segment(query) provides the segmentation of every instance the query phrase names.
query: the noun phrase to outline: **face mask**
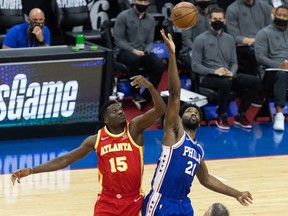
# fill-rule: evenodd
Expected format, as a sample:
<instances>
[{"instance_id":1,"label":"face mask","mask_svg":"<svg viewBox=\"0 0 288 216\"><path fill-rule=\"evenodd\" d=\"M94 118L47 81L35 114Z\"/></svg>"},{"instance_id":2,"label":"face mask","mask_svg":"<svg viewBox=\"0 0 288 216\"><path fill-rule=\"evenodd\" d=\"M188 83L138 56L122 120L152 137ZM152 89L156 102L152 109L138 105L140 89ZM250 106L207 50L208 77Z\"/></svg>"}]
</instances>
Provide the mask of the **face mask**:
<instances>
[{"instance_id":1,"label":"face mask","mask_svg":"<svg viewBox=\"0 0 288 216\"><path fill-rule=\"evenodd\" d=\"M32 21L30 23L29 21L27 32L28 41L32 43L33 44L39 43L38 42L38 41L35 34L32 33L35 27L38 26L42 29L43 29L45 23L43 22L44 23L39 23Z\"/></svg>"},{"instance_id":2,"label":"face mask","mask_svg":"<svg viewBox=\"0 0 288 216\"><path fill-rule=\"evenodd\" d=\"M197 5L203 10L208 7L211 3L210 1L199 1L198 0Z\"/></svg>"},{"instance_id":3,"label":"face mask","mask_svg":"<svg viewBox=\"0 0 288 216\"><path fill-rule=\"evenodd\" d=\"M39 26L42 30L44 26L44 21L43 23L39 23L32 21L29 23L29 28L30 32L34 32L33 31L36 26Z\"/></svg>"},{"instance_id":4,"label":"face mask","mask_svg":"<svg viewBox=\"0 0 288 216\"><path fill-rule=\"evenodd\" d=\"M29 23L29 29L32 34L34 28L35 28L36 25L37 27L37 23L32 21Z\"/></svg>"},{"instance_id":5,"label":"face mask","mask_svg":"<svg viewBox=\"0 0 288 216\"><path fill-rule=\"evenodd\" d=\"M145 12L148 7L148 5L145 5L135 4L135 6L138 11L138 12L143 13L141 12Z\"/></svg>"},{"instance_id":6,"label":"face mask","mask_svg":"<svg viewBox=\"0 0 288 216\"><path fill-rule=\"evenodd\" d=\"M287 27L287 25L288 21L286 20L280 19L276 17L274 19L274 23L276 26L283 27Z\"/></svg>"},{"instance_id":7,"label":"face mask","mask_svg":"<svg viewBox=\"0 0 288 216\"><path fill-rule=\"evenodd\" d=\"M212 22L211 21L211 25L214 30L217 31L224 28L224 22L220 21L221 20L217 20Z\"/></svg>"}]
</instances>

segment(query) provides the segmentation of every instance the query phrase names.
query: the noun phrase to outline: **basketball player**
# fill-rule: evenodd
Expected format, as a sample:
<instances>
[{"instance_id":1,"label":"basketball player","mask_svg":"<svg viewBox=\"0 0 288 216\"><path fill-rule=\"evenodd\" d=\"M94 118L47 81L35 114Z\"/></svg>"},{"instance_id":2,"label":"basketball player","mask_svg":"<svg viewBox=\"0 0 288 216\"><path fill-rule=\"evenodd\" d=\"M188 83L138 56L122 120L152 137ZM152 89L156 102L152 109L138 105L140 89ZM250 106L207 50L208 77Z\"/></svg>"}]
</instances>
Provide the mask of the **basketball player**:
<instances>
[{"instance_id":1,"label":"basketball player","mask_svg":"<svg viewBox=\"0 0 288 216\"><path fill-rule=\"evenodd\" d=\"M162 151L152 181L152 189L145 198L142 210L142 215L151 216L151 215L164 216L180 215L193 216L194 214L191 202L188 196L194 178L196 175L201 184L211 190L236 198L242 205L246 206L252 203L252 195L247 191L241 192L224 184L209 173L204 161L204 152L202 148L197 142L195 138L196 130L199 126L201 121L201 111L195 104L185 104L180 108L180 81L177 68L175 53L175 45L170 34L166 36L164 30L161 30L161 34L169 52L168 81L169 96L167 108L164 121L164 133Z\"/></svg>"},{"instance_id":2,"label":"basketball player","mask_svg":"<svg viewBox=\"0 0 288 216\"><path fill-rule=\"evenodd\" d=\"M143 170L143 154L142 147L144 143L144 130L153 125L165 112L165 103L151 82L139 75L131 78L132 80L131 85L137 88L143 86L148 89L152 97L154 107L143 114L134 118L130 123L126 122L126 117L121 105L116 101L109 101L103 105L100 111L101 116L104 122L105 126L99 130L97 135L90 136L84 140L80 146L72 151L64 155L33 168L25 168L12 172L11 179L14 185L16 179L20 184L20 179L29 175L38 173L54 171L62 169L86 156L92 151L96 151L98 158L98 163L99 181L102 187L102 191L98 194L98 198L95 204L94 211L94 216L116 216L123 215L136 216L140 215L143 199L141 188L141 182Z\"/></svg>"}]
</instances>

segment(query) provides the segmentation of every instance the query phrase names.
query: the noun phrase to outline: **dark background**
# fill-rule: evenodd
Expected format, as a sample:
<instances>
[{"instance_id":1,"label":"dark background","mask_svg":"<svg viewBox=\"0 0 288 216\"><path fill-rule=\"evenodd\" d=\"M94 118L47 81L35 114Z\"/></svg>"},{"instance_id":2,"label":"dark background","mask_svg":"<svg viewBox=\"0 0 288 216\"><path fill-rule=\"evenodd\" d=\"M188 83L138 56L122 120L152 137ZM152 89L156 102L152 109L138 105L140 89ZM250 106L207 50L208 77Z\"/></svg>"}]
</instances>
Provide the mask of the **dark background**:
<instances>
[{"instance_id":1,"label":"dark background","mask_svg":"<svg viewBox=\"0 0 288 216\"><path fill-rule=\"evenodd\" d=\"M46 20L46 24L49 28L51 33L51 45L58 45L63 43L60 38L60 32L57 26L57 22L53 14L51 6L51 0L22 0L23 11L27 16L30 10L36 7L42 9L45 14ZM166 20L170 16L170 12L174 5L182 1L178 0L150 0L150 12L157 12L163 14ZM87 0L88 5L90 9L96 2L109 3L109 8L104 8L101 5L98 10L99 12L102 11L106 14L107 14L109 19L115 18L121 11L120 2L125 0ZM228 5L232 3L235 0L218 0L218 5L226 9ZM99 30L101 23L97 23L97 26L92 28ZM101 17L99 22L103 22L108 17ZM190 2L195 3L196 0L187 0ZM97 14L90 14L90 16L97 16Z\"/></svg>"}]
</instances>

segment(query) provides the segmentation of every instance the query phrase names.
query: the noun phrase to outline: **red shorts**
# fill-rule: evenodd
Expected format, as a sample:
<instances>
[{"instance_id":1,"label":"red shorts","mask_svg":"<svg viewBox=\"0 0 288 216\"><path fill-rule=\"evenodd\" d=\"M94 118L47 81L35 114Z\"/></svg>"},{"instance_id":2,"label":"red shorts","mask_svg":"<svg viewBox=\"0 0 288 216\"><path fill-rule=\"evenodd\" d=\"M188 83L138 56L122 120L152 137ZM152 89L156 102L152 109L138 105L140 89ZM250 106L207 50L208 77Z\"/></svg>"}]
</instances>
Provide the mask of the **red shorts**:
<instances>
[{"instance_id":1,"label":"red shorts","mask_svg":"<svg viewBox=\"0 0 288 216\"><path fill-rule=\"evenodd\" d=\"M139 191L138 192L129 194L110 194L105 192L105 193L102 192L98 194L98 197L94 207L94 216L118 216L122 215L133 216L140 216L142 204L144 198L143 194L140 194Z\"/></svg>"}]
</instances>

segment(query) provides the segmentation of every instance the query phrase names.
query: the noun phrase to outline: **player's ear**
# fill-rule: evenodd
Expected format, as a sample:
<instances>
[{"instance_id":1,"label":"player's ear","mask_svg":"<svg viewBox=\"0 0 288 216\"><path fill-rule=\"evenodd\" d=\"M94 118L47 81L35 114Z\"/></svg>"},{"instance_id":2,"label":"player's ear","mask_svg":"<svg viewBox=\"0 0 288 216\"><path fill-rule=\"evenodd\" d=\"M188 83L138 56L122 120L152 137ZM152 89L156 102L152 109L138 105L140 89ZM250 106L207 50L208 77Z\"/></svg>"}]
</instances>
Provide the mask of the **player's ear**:
<instances>
[{"instance_id":1,"label":"player's ear","mask_svg":"<svg viewBox=\"0 0 288 216\"><path fill-rule=\"evenodd\" d=\"M105 125L109 123L109 119L106 117L104 117L104 120L103 120L105 124Z\"/></svg>"}]
</instances>

